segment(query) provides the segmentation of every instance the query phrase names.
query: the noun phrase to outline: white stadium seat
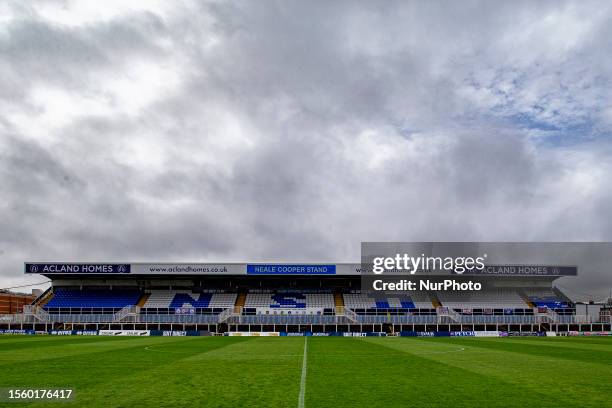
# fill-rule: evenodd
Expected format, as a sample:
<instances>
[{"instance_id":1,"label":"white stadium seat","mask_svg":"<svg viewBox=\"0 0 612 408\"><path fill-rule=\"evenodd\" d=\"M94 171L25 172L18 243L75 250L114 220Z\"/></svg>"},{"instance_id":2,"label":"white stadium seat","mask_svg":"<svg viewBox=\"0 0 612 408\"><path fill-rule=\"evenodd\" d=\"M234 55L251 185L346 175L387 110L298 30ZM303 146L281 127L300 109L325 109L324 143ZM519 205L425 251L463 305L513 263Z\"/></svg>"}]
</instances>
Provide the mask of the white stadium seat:
<instances>
[{"instance_id":1,"label":"white stadium seat","mask_svg":"<svg viewBox=\"0 0 612 408\"><path fill-rule=\"evenodd\" d=\"M436 295L443 306L455 309L520 309L529 308L529 306L521 296L516 289L506 288L489 288L482 291L465 292L445 291L438 291Z\"/></svg>"},{"instance_id":2,"label":"white stadium seat","mask_svg":"<svg viewBox=\"0 0 612 408\"><path fill-rule=\"evenodd\" d=\"M151 290L150 296L143 307L148 308L190 307L202 307L197 302L201 300L205 304L207 308L230 308L234 306L237 297L237 293L197 293L186 290ZM177 296L180 295L180 305L171 305ZM191 299L195 300L194 304L190 304Z\"/></svg>"}]
</instances>

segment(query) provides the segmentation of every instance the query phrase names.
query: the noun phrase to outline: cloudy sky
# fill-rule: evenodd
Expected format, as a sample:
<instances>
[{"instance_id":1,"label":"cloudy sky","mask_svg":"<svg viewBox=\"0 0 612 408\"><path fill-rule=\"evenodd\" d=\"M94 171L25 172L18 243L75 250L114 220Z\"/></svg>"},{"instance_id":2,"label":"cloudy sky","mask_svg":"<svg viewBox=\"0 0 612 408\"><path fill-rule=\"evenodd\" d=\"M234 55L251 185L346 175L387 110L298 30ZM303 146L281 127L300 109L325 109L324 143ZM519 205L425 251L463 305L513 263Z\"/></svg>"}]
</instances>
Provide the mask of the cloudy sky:
<instances>
[{"instance_id":1,"label":"cloudy sky","mask_svg":"<svg viewBox=\"0 0 612 408\"><path fill-rule=\"evenodd\" d=\"M43 1L0 1L0 288L43 280L23 275L23 260L126 261L358 260L361 240L590 241L612 240L612 2L316 2ZM604 297L612 288L612 268L584 279L562 282L574 291Z\"/></svg>"}]
</instances>

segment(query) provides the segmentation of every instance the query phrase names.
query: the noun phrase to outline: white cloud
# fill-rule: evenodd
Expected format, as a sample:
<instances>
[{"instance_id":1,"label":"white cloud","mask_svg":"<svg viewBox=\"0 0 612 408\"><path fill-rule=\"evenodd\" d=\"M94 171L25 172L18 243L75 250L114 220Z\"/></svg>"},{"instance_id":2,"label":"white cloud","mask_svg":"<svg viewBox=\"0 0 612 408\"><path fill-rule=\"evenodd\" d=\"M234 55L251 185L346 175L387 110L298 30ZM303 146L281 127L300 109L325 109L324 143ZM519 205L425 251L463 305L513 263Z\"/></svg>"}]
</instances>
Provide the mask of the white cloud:
<instances>
[{"instance_id":1,"label":"white cloud","mask_svg":"<svg viewBox=\"0 0 612 408\"><path fill-rule=\"evenodd\" d=\"M38 16L49 23L72 27L77 27L108 22L135 13L144 13L148 12L163 15L173 12L173 2L152 0L134 0L130 1L112 0L106 0L102 2L92 1L64 0L58 0L56 1L39 1L35 3L34 8Z\"/></svg>"}]
</instances>

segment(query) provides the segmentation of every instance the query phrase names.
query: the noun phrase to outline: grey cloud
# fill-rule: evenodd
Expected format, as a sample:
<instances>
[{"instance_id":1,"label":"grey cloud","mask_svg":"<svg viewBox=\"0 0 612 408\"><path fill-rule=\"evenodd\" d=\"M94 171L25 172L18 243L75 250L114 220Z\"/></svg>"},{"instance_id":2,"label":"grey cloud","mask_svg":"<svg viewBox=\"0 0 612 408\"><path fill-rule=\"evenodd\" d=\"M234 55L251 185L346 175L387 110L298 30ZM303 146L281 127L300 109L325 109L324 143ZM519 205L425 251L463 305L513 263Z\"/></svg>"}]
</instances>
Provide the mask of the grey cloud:
<instances>
[{"instance_id":1,"label":"grey cloud","mask_svg":"<svg viewBox=\"0 0 612 408\"><path fill-rule=\"evenodd\" d=\"M33 10L10 23L0 40L1 66L0 191L3 202L0 218L0 264L4 283L22 282L21 264L25 259L92 260L325 260L350 261L358 258L361 240L612 240L610 174L612 166L608 123L599 115L612 103L603 86L610 81L608 10L598 10L598 17L584 21L584 10L601 8L598 3L538 3L498 4L473 2L461 7L440 3L389 3L381 7L366 3L269 3L267 7L246 3L180 4L164 15L154 10L133 11L109 20L69 28L44 19ZM45 128L41 118L46 106L33 108L30 93L34 82L67 90L69 97L94 98L111 107L111 113L82 111L58 128ZM134 94L157 90L132 112L115 111L121 98L109 84L138 63L160 69ZM602 297L612 283L610 272L602 270L564 285ZM534 139L533 122L560 127L581 123L577 130L558 132L559 141ZM573 43L555 27L542 26L543 15L577 29ZM30 116L30 128L15 113ZM164 77L169 70L177 79Z\"/></svg>"}]
</instances>

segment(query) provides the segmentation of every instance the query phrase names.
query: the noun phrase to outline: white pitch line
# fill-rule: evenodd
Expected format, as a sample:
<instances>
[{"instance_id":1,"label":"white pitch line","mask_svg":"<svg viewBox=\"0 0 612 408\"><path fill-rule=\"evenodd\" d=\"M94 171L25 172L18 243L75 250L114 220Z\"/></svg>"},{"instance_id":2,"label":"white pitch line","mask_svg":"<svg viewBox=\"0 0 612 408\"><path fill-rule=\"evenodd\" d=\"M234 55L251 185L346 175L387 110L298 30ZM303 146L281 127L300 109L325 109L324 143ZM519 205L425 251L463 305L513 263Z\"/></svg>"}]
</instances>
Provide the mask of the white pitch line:
<instances>
[{"instance_id":1,"label":"white pitch line","mask_svg":"<svg viewBox=\"0 0 612 408\"><path fill-rule=\"evenodd\" d=\"M298 404L298 408L304 408L305 404L306 377L307 371L307 341L308 337L306 335L304 344L303 361L301 375L300 388Z\"/></svg>"},{"instance_id":2,"label":"white pitch line","mask_svg":"<svg viewBox=\"0 0 612 408\"><path fill-rule=\"evenodd\" d=\"M150 345L145 347L144 348L145 351L150 351L164 353L179 354L183 355L188 354L193 354L188 351L182 351L184 352L178 351L161 350L153 348L154 346L155 345Z\"/></svg>"},{"instance_id":3,"label":"white pitch line","mask_svg":"<svg viewBox=\"0 0 612 408\"><path fill-rule=\"evenodd\" d=\"M413 353L411 354L417 355L436 354L443 354L459 352L465 351L466 349L465 347L461 347L461 348L455 350L443 351L421 352L423 353Z\"/></svg>"}]
</instances>

